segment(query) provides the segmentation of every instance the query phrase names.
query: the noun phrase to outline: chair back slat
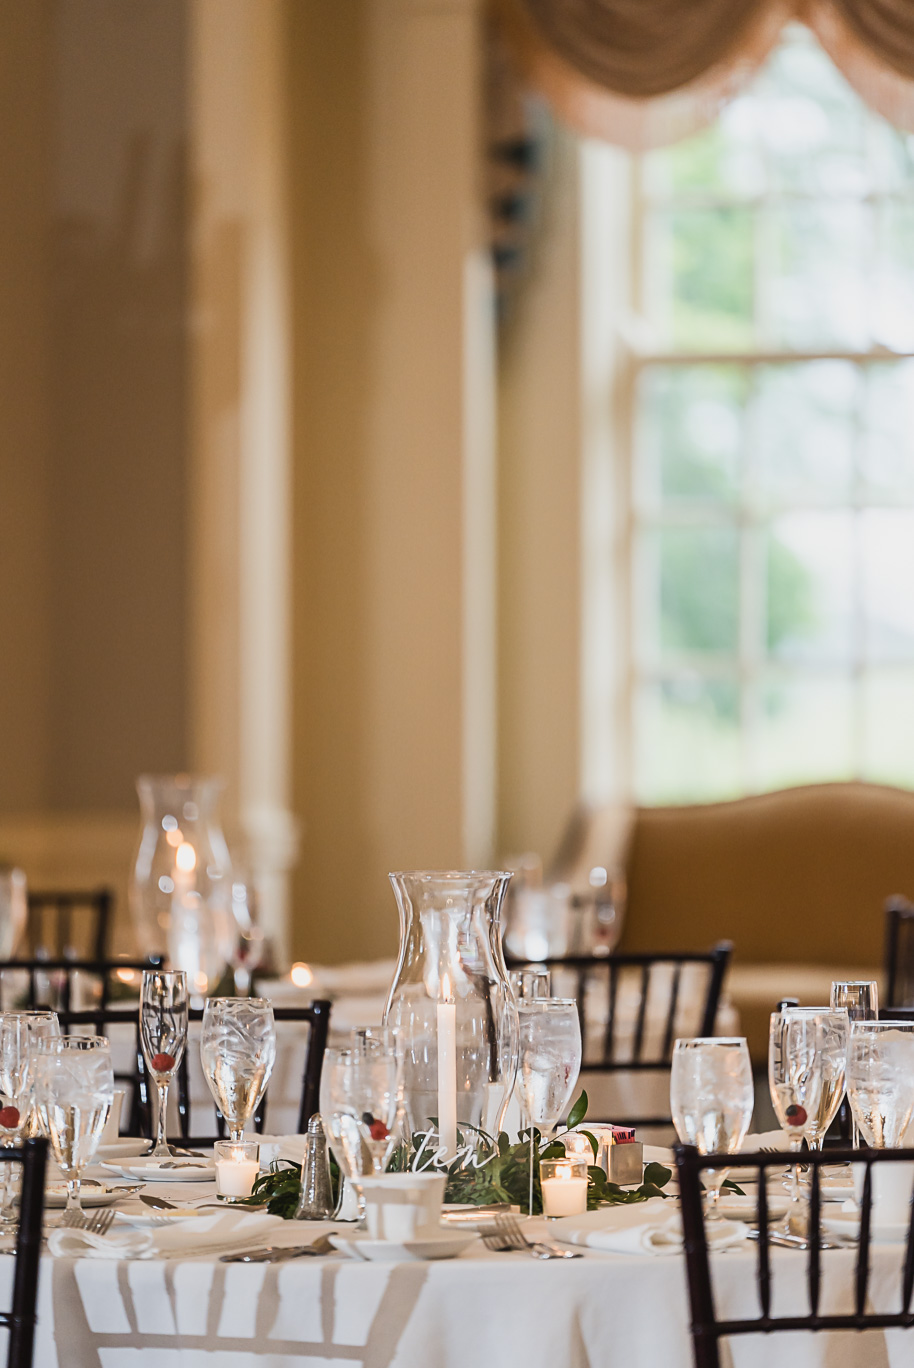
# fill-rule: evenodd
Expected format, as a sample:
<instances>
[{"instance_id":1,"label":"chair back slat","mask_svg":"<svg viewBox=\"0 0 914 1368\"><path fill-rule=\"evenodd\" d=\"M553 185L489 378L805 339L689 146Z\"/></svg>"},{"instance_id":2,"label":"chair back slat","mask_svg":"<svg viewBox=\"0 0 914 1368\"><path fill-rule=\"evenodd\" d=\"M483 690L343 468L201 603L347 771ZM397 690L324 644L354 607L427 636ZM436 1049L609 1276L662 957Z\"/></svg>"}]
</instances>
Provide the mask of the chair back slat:
<instances>
[{"instance_id":1,"label":"chair back slat","mask_svg":"<svg viewBox=\"0 0 914 1368\"><path fill-rule=\"evenodd\" d=\"M641 1062L647 1006L650 989L651 973L651 967L648 963L641 966L640 987L640 996L632 1050L632 1060L636 1063Z\"/></svg>"},{"instance_id":2,"label":"chair back slat","mask_svg":"<svg viewBox=\"0 0 914 1368\"><path fill-rule=\"evenodd\" d=\"M604 1039L603 1059L608 1060L613 1059L615 1054L615 1042L614 1037L616 1010L618 991L618 976L619 964L616 959L609 960L608 1007L607 1021Z\"/></svg>"},{"instance_id":3,"label":"chair back slat","mask_svg":"<svg viewBox=\"0 0 914 1368\"><path fill-rule=\"evenodd\" d=\"M757 1275L761 1313L766 1322L770 1316L771 1298L770 1250L769 1237L767 1184L765 1171L760 1169L758 1175L757 1224L759 1232L757 1262Z\"/></svg>"},{"instance_id":4,"label":"chair back slat","mask_svg":"<svg viewBox=\"0 0 914 1368\"><path fill-rule=\"evenodd\" d=\"M682 972L682 964L675 964L674 969L662 1050L664 1057L670 1056L672 1051Z\"/></svg>"},{"instance_id":5,"label":"chair back slat","mask_svg":"<svg viewBox=\"0 0 914 1368\"><path fill-rule=\"evenodd\" d=\"M860 1209L860 1228L855 1283L856 1315L862 1319L865 1312L869 1275L870 1243L872 1208L872 1163L867 1160Z\"/></svg>"},{"instance_id":6,"label":"chair back slat","mask_svg":"<svg viewBox=\"0 0 914 1368\"><path fill-rule=\"evenodd\" d=\"M821 1203L820 1174L818 1166L810 1169L810 1190L808 1220L808 1238L810 1247L808 1265L808 1292L811 1316L817 1317L819 1308L821 1273Z\"/></svg>"}]
</instances>

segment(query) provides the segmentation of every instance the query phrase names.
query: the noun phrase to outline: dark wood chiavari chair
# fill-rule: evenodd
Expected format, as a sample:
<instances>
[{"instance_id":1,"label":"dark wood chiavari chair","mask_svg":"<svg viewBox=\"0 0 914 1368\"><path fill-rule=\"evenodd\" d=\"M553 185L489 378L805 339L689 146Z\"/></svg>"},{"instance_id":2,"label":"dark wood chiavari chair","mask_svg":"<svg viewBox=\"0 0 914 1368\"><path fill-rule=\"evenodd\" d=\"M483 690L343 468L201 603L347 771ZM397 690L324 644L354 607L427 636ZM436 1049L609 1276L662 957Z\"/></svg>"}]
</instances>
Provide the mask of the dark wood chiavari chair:
<instances>
[{"instance_id":1,"label":"dark wood chiavari chair","mask_svg":"<svg viewBox=\"0 0 914 1368\"><path fill-rule=\"evenodd\" d=\"M808 1240L806 1263L806 1290L809 1309L806 1314L772 1315L772 1275L768 1221L767 1171L783 1171L785 1154L763 1153L701 1156L693 1146L675 1146L678 1173L695 1368L721 1368L720 1340L743 1335L791 1331L810 1332L907 1328L914 1326L914 1310L910 1309L914 1287L914 1206L907 1222L908 1233L900 1273L900 1305L896 1311L867 1310L872 1259L873 1165L889 1162L914 1162L914 1150L866 1150L836 1149L805 1154L802 1159L809 1173ZM726 1318L717 1314L703 1211L701 1174L708 1170L726 1168L738 1183L741 1169L758 1171L757 1244L755 1267L759 1315ZM821 1167L852 1161L866 1165L860 1208L859 1234L850 1297L853 1308L845 1312L822 1312ZM791 1280L796 1285L799 1266Z\"/></svg>"},{"instance_id":2,"label":"dark wood chiavari chair","mask_svg":"<svg viewBox=\"0 0 914 1368\"><path fill-rule=\"evenodd\" d=\"M914 1006L914 905L902 895L894 895L887 899L885 906L885 954L884 965L886 981L885 1006Z\"/></svg>"},{"instance_id":3,"label":"dark wood chiavari chair","mask_svg":"<svg viewBox=\"0 0 914 1368\"><path fill-rule=\"evenodd\" d=\"M151 1138L154 1133L151 1086L141 1043L138 1004L128 1009L113 1007L83 1011L58 1012L62 1031L68 1033L90 1029L96 1034L108 1034L114 1026L132 1028L131 1068L115 1072L115 1081L127 1085L130 1095L127 1112L129 1134ZM309 1028L304 1053L301 1096L297 1129L303 1133L311 1116L319 1109L320 1081L329 1028L331 1004L326 1000L317 1000L305 1007L274 1007L274 1018L278 1024L289 1022L307 1024ZM187 1050L176 1072L178 1135L174 1137L185 1147L210 1147L225 1135L224 1123L217 1113L215 1134L194 1133L192 1129L188 1054ZM255 1111L253 1120L256 1133L264 1133L269 1089ZM188 1012L189 1024L201 1023L204 1010L192 1008Z\"/></svg>"},{"instance_id":4,"label":"dark wood chiavari chair","mask_svg":"<svg viewBox=\"0 0 914 1368\"><path fill-rule=\"evenodd\" d=\"M114 894L108 887L89 891L29 891L25 942L28 955L34 957L45 954L59 958L83 958L101 961L108 959L114 907Z\"/></svg>"},{"instance_id":5,"label":"dark wood chiavari chair","mask_svg":"<svg viewBox=\"0 0 914 1368\"><path fill-rule=\"evenodd\" d=\"M707 952L554 957L535 962L534 967L547 967L555 977L572 974L576 1000L586 1054L581 1067L581 1083L585 1083L587 1074L648 1075L670 1070L684 969L694 967L705 970L704 991L696 1005L694 1035L713 1035L724 981L732 952L732 944L724 941ZM598 1057L588 1057L588 987L596 977L606 979L607 1015ZM619 1032L619 985L624 975L633 975L638 986L638 1004L632 1036ZM619 1124L642 1127L663 1127L672 1125L671 1115L616 1115L610 1119ZM508 969L520 968L532 962L507 958ZM657 1007L663 1028L658 1032ZM652 1019L648 1020L649 1002L652 1006Z\"/></svg>"},{"instance_id":6,"label":"dark wood chiavari chair","mask_svg":"<svg viewBox=\"0 0 914 1368\"><path fill-rule=\"evenodd\" d=\"M15 1267L10 1311L0 1312L0 1326L8 1327L7 1368L32 1368L37 1307L38 1278L42 1238L47 1142L44 1138L27 1139L21 1148L0 1149L0 1164L19 1164L22 1169L19 1209L19 1220L14 1251Z\"/></svg>"}]
</instances>

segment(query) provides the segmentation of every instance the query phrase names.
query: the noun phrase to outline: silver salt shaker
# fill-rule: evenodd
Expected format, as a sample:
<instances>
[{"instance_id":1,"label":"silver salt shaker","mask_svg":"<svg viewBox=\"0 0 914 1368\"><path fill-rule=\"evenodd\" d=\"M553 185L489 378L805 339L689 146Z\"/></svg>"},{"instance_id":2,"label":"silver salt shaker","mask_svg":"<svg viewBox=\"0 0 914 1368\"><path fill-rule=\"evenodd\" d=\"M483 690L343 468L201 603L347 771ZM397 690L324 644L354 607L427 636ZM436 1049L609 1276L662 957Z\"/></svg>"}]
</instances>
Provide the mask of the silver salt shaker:
<instances>
[{"instance_id":1,"label":"silver salt shaker","mask_svg":"<svg viewBox=\"0 0 914 1368\"><path fill-rule=\"evenodd\" d=\"M315 1112L308 1124L301 1174L301 1192L294 1220L328 1220L333 1216L334 1208L332 1193L327 1142L320 1115Z\"/></svg>"}]
</instances>

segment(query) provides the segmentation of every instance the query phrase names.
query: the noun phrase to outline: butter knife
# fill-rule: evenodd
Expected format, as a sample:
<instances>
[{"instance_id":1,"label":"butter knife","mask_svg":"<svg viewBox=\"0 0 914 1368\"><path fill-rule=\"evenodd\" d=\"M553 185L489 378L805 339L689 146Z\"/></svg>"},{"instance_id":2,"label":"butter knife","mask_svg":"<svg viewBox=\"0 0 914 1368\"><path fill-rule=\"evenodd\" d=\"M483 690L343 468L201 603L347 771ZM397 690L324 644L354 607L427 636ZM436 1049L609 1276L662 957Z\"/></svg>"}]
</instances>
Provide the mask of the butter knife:
<instances>
[{"instance_id":1,"label":"butter knife","mask_svg":"<svg viewBox=\"0 0 914 1368\"><path fill-rule=\"evenodd\" d=\"M280 1247L265 1247L219 1256L221 1262L241 1262L245 1263L268 1262L279 1262L306 1256L318 1257L333 1252L333 1246L325 1235L311 1244L302 1246Z\"/></svg>"}]
</instances>

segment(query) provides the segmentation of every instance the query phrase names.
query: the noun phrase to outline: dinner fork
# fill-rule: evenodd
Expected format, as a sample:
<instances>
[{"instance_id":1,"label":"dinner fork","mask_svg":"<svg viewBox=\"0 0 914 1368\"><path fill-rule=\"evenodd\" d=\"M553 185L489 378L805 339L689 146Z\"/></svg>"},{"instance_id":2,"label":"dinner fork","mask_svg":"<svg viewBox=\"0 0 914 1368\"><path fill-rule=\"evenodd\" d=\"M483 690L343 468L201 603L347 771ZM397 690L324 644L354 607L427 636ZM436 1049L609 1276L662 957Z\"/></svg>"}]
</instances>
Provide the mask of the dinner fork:
<instances>
[{"instance_id":1,"label":"dinner fork","mask_svg":"<svg viewBox=\"0 0 914 1368\"><path fill-rule=\"evenodd\" d=\"M527 1239L514 1215L498 1213L495 1217L495 1234L483 1235L483 1241L488 1248L498 1250L513 1249L528 1253L542 1260L577 1258L583 1257L581 1251L566 1249L555 1244L543 1241L531 1241Z\"/></svg>"},{"instance_id":2,"label":"dinner fork","mask_svg":"<svg viewBox=\"0 0 914 1368\"><path fill-rule=\"evenodd\" d=\"M90 1216L79 1210L66 1211L60 1224L65 1227L82 1230L95 1235L106 1235L114 1220L115 1212L113 1208L109 1207Z\"/></svg>"}]
</instances>

